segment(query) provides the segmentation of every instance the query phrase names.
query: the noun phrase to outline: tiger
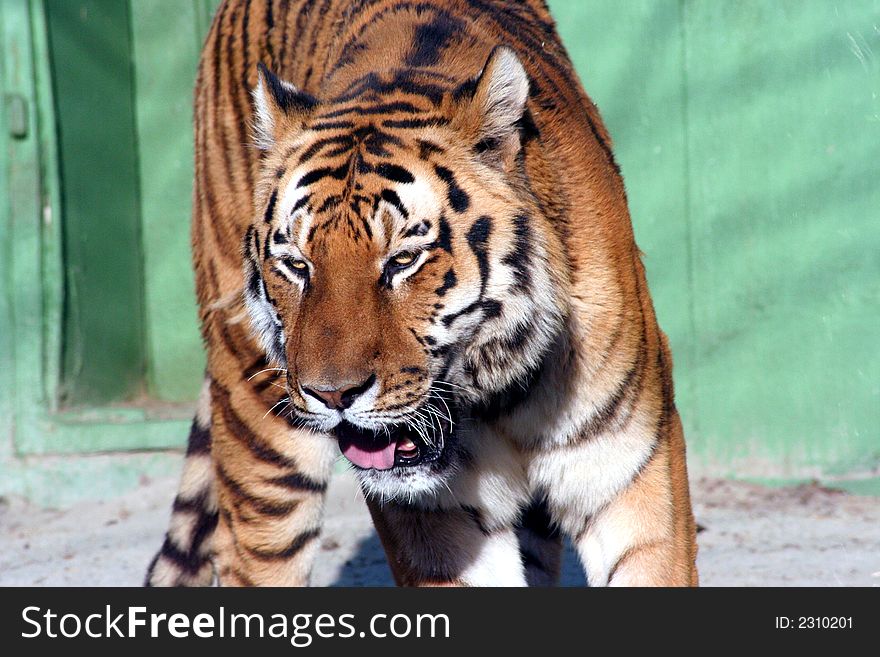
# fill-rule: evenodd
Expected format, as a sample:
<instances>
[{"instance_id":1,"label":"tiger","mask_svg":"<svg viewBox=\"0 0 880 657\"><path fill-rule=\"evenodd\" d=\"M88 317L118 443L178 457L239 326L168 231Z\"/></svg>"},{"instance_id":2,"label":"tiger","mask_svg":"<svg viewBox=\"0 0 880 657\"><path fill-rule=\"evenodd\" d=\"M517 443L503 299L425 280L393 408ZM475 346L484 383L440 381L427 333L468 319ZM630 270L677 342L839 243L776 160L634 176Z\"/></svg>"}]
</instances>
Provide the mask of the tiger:
<instances>
[{"instance_id":1,"label":"tiger","mask_svg":"<svg viewBox=\"0 0 880 657\"><path fill-rule=\"evenodd\" d=\"M219 6L202 51L194 93L195 170L191 235L199 315L207 356L206 372L168 532L146 575L149 586L306 586L319 548L325 492L340 457L355 473L398 586L540 586L557 584L565 539L579 556L588 586L697 586L696 533L690 498L682 423L674 399L671 350L657 322L609 133L582 87L544 0L226 0Z\"/></svg>"}]
</instances>

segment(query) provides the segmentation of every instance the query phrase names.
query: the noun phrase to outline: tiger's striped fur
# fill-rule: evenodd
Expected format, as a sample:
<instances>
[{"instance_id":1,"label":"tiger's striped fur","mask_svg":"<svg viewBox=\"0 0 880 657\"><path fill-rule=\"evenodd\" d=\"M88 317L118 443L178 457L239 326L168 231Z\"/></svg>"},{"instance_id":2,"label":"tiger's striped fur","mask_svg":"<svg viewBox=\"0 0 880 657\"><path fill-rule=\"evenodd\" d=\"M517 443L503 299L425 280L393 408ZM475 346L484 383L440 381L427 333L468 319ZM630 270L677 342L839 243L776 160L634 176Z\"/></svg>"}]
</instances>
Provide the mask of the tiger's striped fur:
<instances>
[{"instance_id":1,"label":"tiger's striped fur","mask_svg":"<svg viewBox=\"0 0 880 657\"><path fill-rule=\"evenodd\" d=\"M210 381L206 379L199 397L196 416L192 424L180 486L172 508L173 512L170 526L161 548L150 564L145 584L149 586L208 586L214 581L213 556L213 537L218 521L218 511L214 479L214 467L211 456L211 440L210 436L211 414Z\"/></svg>"},{"instance_id":2,"label":"tiger's striped fur","mask_svg":"<svg viewBox=\"0 0 880 657\"><path fill-rule=\"evenodd\" d=\"M223 585L306 585L320 530L324 491L340 445L357 470L397 582L409 585L515 585L552 583L558 574L561 533L571 536L592 585L696 585L696 546L681 425L674 403L669 347L656 322L610 141L595 107L582 89L542 0L226 0L218 10L200 62L195 99L196 172L192 236L198 295L208 359L212 479L187 464L168 536L148 575L149 584L204 584L210 580L204 559L211 552ZM192 435L201 446L208 423L197 418ZM205 458L192 446L189 460ZM198 497L205 514L192 513Z\"/></svg>"}]
</instances>

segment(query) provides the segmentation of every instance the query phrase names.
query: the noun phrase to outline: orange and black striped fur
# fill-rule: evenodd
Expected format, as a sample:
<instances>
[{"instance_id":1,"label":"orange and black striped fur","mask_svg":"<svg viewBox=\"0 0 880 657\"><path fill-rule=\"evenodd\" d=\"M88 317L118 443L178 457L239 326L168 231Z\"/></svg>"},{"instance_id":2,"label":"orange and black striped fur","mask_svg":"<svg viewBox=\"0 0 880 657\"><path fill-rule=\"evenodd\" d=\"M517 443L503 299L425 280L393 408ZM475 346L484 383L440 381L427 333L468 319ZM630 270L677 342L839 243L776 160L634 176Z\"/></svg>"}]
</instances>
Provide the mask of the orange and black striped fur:
<instances>
[{"instance_id":1,"label":"orange and black striped fur","mask_svg":"<svg viewBox=\"0 0 880 657\"><path fill-rule=\"evenodd\" d=\"M202 55L195 95L196 174L192 236L201 318L208 354L207 381L170 530L147 576L149 585L199 584L270 585L307 585L321 524L323 493L340 449L358 474L397 582L409 585L512 585L553 583L558 573L561 535L571 536L591 585L696 585L696 548L681 425L674 402L669 348L657 325L629 218L623 183L598 112L582 89L542 0L226 0L219 9Z\"/></svg>"}]
</instances>

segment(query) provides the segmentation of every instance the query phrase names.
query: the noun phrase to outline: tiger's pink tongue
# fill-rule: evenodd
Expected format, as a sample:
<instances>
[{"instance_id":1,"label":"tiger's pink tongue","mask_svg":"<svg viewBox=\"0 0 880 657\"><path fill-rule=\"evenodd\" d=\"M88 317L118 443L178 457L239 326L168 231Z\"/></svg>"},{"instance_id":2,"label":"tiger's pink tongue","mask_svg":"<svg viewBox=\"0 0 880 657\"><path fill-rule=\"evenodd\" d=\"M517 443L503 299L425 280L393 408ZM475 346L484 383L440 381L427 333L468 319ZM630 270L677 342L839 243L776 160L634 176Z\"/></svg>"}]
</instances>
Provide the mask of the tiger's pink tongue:
<instances>
[{"instance_id":1,"label":"tiger's pink tongue","mask_svg":"<svg viewBox=\"0 0 880 657\"><path fill-rule=\"evenodd\" d=\"M359 467L366 469L387 470L392 468L394 464L396 446L396 442L392 442L385 446L372 450L368 450L358 446L352 442L342 449L342 453L350 462Z\"/></svg>"}]
</instances>

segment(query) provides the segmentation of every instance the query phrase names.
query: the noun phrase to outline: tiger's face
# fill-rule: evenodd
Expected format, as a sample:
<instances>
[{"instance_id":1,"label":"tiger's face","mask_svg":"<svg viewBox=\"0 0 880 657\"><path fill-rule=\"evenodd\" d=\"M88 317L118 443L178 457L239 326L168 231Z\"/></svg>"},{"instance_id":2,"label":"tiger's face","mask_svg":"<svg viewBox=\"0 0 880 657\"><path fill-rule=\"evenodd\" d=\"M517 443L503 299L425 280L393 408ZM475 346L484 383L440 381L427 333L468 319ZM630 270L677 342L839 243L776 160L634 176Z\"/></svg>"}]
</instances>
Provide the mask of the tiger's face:
<instances>
[{"instance_id":1,"label":"tiger's face","mask_svg":"<svg viewBox=\"0 0 880 657\"><path fill-rule=\"evenodd\" d=\"M286 370L290 414L299 424L333 436L369 491L384 497L415 497L437 491L465 453L457 439L465 416L471 416L533 375L561 322L547 247L536 227L536 205L521 175L520 156L528 79L512 50L495 50L478 80L437 102L420 105L407 96L380 97L370 92L318 103L264 70L255 94L258 142L266 152L256 203L259 212L245 239L245 299L252 321L271 360Z\"/></svg>"}]
</instances>

